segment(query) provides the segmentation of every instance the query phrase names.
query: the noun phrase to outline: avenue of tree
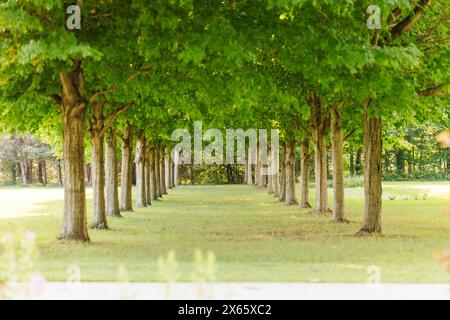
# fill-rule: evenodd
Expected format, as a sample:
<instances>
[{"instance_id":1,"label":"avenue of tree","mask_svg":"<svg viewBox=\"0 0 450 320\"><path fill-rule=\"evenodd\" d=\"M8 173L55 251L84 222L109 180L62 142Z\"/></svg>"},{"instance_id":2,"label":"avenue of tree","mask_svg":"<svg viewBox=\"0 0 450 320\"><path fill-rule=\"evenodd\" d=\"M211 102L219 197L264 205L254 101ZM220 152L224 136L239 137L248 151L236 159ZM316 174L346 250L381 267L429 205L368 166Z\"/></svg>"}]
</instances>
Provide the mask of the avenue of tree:
<instances>
[{"instance_id":1,"label":"avenue of tree","mask_svg":"<svg viewBox=\"0 0 450 320\"><path fill-rule=\"evenodd\" d=\"M414 172L420 152L396 145L395 135L415 137L415 133L399 133L397 128L427 130L423 123L431 123L439 130L449 128L449 76L450 62L449 29L450 5L448 1L429 0L359 1L226 0L222 1L174 0L142 1L138 0L90 1L78 0L82 15L82 30L69 31L66 27L66 8L72 3L60 0L13 0L0 3L0 131L38 133L52 144L61 146L64 172L65 204L60 240L89 241L85 187L86 162L90 164L94 201L92 228L108 229L108 217L120 217L121 213L152 204L178 184L179 168L175 163L171 133L180 127L193 131L194 121L202 121L207 128L279 129L282 142L279 173L265 178L261 173L262 163L245 166L245 182L266 189L287 204L311 208L319 214L332 213L335 223L345 222L344 153L351 153L351 172L364 171L365 195L364 224L358 234L382 233L382 174L391 170L393 160L404 174ZM367 6L378 4L383 12L381 30L368 30L367 25ZM309 165L314 163L316 198L314 202L309 197ZM329 154L331 149L333 204L328 203ZM296 150L300 150L300 199L296 190ZM394 155L383 154L383 140L391 144ZM136 199L131 198L134 173L136 181Z\"/></svg>"}]
</instances>

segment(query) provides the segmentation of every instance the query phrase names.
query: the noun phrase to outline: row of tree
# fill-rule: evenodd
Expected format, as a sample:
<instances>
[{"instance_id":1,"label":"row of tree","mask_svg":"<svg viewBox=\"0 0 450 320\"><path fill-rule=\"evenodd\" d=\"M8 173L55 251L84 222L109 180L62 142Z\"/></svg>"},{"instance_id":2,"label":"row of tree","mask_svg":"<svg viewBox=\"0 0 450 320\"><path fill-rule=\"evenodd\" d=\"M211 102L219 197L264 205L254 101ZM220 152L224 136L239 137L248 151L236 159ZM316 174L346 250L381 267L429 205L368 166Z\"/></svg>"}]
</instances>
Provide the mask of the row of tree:
<instances>
[{"instance_id":1,"label":"row of tree","mask_svg":"<svg viewBox=\"0 0 450 320\"><path fill-rule=\"evenodd\" d=\"M64 157L65 205L61 239L88 240L85 192L85 142L90 143L94 196L94 228L107 228L104 183L107 176L104 166L104 139L113 144L115 134L119 135L122 152L122 193L126 192L121 205L129 209L130 199L129 177L131 157L135 153L138 205L144 204L146 168L154 159L169 154L171 133L178 128L193 129L193 121L200 120L210 128L279 128L284 146L280 188L286 188L286 203L295 204L294 164L296 147L302 145L302 172L308 172L309 158L313 158L317 195L314 207L318 213L328 212L328 154L331 147L334 188L334 215L337 222L345 221L344 190L344 146L346 140L363 135L362 150L356 156L364 158L365 193L366 203L362 233L381 232L382 137L384 129L401 120L429 121L448 127L449 61L448 28L449 4L445 1L376 1L383 13L382 30L367 30L367 7L375 1L310 1L250 0L198 1L194 0L152 1L76 1L82 12L82 29L72 31L66 30L66 0L33 1L18 0L4 3L0 11L0 105L2 130L45 133L50 140L60 138ZM115 154L114 145L107 148L107 160Z\"/></svg>"}]
</instances>

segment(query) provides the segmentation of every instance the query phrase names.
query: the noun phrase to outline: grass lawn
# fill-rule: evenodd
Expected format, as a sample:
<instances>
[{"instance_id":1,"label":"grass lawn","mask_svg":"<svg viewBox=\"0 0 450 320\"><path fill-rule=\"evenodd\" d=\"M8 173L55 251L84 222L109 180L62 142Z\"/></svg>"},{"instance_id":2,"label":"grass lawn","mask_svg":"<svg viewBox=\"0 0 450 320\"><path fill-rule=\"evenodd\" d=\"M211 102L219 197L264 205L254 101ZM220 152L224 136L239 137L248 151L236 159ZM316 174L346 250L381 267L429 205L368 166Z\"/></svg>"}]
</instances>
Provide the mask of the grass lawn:
<instances>
[{"instance_id":1,"label":"grass lawn","mask_svg":"<svg viewBox=\"0 0 450 320\"><path fill-rule=\"evenodd\" d=\"M287 207L261 190L246 186L229 186L179 187L152 207L125 214L124 219L110 219L111 231L90 231L92 244L63 243L57 240L62 214L62 192L58 189L0 189L0 235L12 231L34 231L37 235L38 250L37 269L50 281L66 281L68 266L75 265L81 267L82 281L118 281L125 268L130 282L163 281L164 277L172 277L178 281L192 281L194 276L204 273L194 258L197 248L205 253L211 251L216 257L214 280L229 282L308 282L363 283L368 279L368 268L375 265L381 269L382 283L449 283L448 273L435 257L437 253L449 246L449 222L444 210L449 199L450 183L386 183L383 217L384 236L362 238L354 236L362 224L363 202L363 190L359 188L347 190L347 212L352 224L336 225L330 222L330 217L321 217L296 207ZM158 262L159 257L167 257L172 250L176 255L176 264L162 266ZM92 207L90 192L88 208Z\"/></svg>"}]
</instances>

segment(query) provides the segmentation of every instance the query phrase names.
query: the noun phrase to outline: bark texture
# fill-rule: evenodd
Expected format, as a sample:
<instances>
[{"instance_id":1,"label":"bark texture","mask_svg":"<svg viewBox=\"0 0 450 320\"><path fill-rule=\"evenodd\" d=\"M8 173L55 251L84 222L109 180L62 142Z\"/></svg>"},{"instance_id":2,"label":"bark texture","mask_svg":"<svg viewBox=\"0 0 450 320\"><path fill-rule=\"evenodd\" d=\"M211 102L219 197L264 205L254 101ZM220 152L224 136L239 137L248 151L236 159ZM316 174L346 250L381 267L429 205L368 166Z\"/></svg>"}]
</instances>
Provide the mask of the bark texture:
<instances>
[{"instance_id":1,"label":"bark texture","mask_svg":"<svg viewBox=\"0 0 450 320\"><path fill-rule=\"evenodd\" d=\"M266 165L267 164L263 164L263 156L261 148L259 148L258 153L258 161L257 165L256 174L258 175L257 182L257 186L258 188L263 189L266 187L267 183L267 175L263 174L263 170Z\"/></svg>"},{"instance_id":2,"label":"bark texture","mask_svg":"<svg viewBox=\"0 0 450 320\"><path fill-rule=\"evenodd\" d=\"M355 163L355 168L356 174L357 176L361 176L363 172L362 173L363 168L362 163L362 158L363 150L360 148L358 148Z\"/></svg>"},{"instance_id":3,"label":"bark texture","mask_svg":"<svg viewBox=\"0 0 450 320\"><path fill-rule=\"evenodd\" d=\"M309 145L310 143L309 138L304 138L302 142L302 147L301 170L301 201L300 206L304 209L308 209L312 208L312 207L309 201L309 180L310 160Z\"/></svg>"},{"instance_id":4,"label":"bark texture","mask_svg":"<svg viewBox=\"0 0 450 320\"><path fill-rule=\"evenodd\" d=\"M253 162L251 151L252 150L248 149L247 160L247 183L248 185L252 185L254 184L253 173L253 166L252 162Z\"/></svg>"},{"instance_id":5,"label":"bark texture","mask_svg":"<svg viewBox=\"0 0 450 320\"><path fill-rule=\"evenodd\" d=\"M89 123L89 132L91 140L91 154L92 176L93 198L94 205L93 212L93 221L91 227L95 229L108 229L105 198L105 159L104 154L105 117L103 113L105 104L103 103L95 103L93 111L93 116Z\"/></svg>"},{"instance_id":6,"label":"bark texture","mask_svg":"<svg viewBox=\"0 0 450 320\"><path fill-rule=\"evenodd\" d=\"M172 154L173 153L169 152L169 169L170 185L170 189L175 188L174 173L174 164Z\"/></svg>"},{"instance_id":7,"label":"bark texture","mask_svg":"<svg viewBox=\"0 0 450 320\"><path fill-rule=\"evenodd\" d=\"M21 160L19 164L20 166L20 170L22 181L22 185L25 186L29 184L28 180L27 169L27 165L25 161L23 160Z\"/></svg>"},{"instance_id":8,"label":"bark texture","mask_svg":"<svg viewBox=\"0 0 450 320\"><path fill-rule=\"evenodd\" d=\"M152 201L156 201L158 199L157 188L157 184L155 170L155 149L151 149L149 153L150 181L150 197Z\"/></svg>"},{"instance_id":9,"label":"bark texture","mask_svg":"<svg viewBox=\"0 0 450 320\"><path fill-rule=\"evenodd\" d=\"M329 129L329 120L326 118L322 109L322 104L319 98L313 95L311 95L309 103L311 110L311 119L312 135L314 147L315 161L315 171L316 193L316 200L315 209L317 213L325 213L329 212L328 201L328 182L327 159L327 136Z\"/></svg>"},{"instance_id":10,"label":"bark texture","mask_svg":"<svg viewBox=\"0 0 450 320\"><path fill-rule=\"evenodd\" d=\"M89 241L87 225L86 210L85 184L84 177L84 154L85 156L84 141L85 120L86 112L86 102L83 96L83 75L80 62L75 62L74 72L68 73L62 73L60 77L62 86L62 97L61 101L63 117L63 143L64 165L64 213L63 222L59 239L66 240Z\"/></svg>"},{"instance_id":11,"label":"bark texture","mask_svg":"<svg viewBox=\"0 0 450 320\"><path fill-rule=\"evenodd\" d=\"M129 125L127 125L124 130L124 134L120 136L121 142L122 155L121 166L121 195L120 210L123 212L129 212L133 211L132 198L132 182L133 170L132 147L133 136L132 133L132 127Z\"/></svg>"},{"instance_id":12,"label":"bark texture","mask_svg":"<svg viewBox=\"0 0 450 320\"><path fill-rule=\"evenodd\" d=\"M274 194L274 176L272 171L273 167L273 153L271 148L269 151L269 168L267 168L271 170L269 170L268 179L268 184L267 186L269 196Z\"/></svg>"},{"instance_id":13,"label":"bark texture","mask_svg":"<svg viewBox=\"0 0 450 320\"><path fill-rule=\"evenodd\" d=\"M343 116L342 112L343 104L339 103L334 105L331 107L332 119L332 143L333 165L333 180L334 204L333 217L335 222L346 222L345 215L345 207L344 196L345 192L344 179L344 160L343 156L344 152L344 143L343 120Z\"/></svg>"},{"instance_id":14,"label":"bark texture","mask_svg":"<svg viewBox=\"0 0 450 320\"><path fill-rule=\"evenodd\" d=\"M272 168L273 178L272 176L273 191L274 197L279 197L280 193L280 183L279 178L280 180L279 169L279 155L277 158L275 148L272 148Z\"/></svg>"},{"instance_id":15,"label":"bark texture","mask_svg":"<svg viewBox=\"0 0 450 320\"><path fill-rule=\"evenodd\" d=\"M106 187L106 212L107 216L116 217L121 217L119 205L118 182L117 145L117 137L114 130L109 130L106 139L106 165L105 169Z\"/></svg>"},{"instance_id":16,"label":"bark texture","mask_svg":"<svg viewBox=\"0 0 450 320\"><path fill-rule=\"evenodd\" d=\"M365 204L364 225L359 233L362 234L381 233L382 231L381 215L382 205L382 121L380 116L372 116L370 108L372 100L365 103L365 121L364 144L364 162L365 184Z\"/></svg>"},{"instance_id":17,"label":"bark texture","mask_svg":"<svg viewBox=\"0 0 450 320\"><path fill-rule=\"evenodd\" d=\"M59 187L63 187L63 182L62 171L61 160L58 159L56 162L57 177L58 185Z\"/></svg>"},{"instance_id":18,"label":"bark texture","mask_svg":"<svg viewBox=\"0 0 450 320\"><path fill-rule=\"evenodd\" d=\"M285 160L286 166L285 164L286 178L286 197L285 201L287 205L295 205L298 203L296 198L295 185L296 187L295 179L296 181L295 172L295 154L296 142L293 140L286 144L286 156Z\"/></svg>"},{"instance_id":19,"label":"bark texture","mask_svg":"<svg viewBox=\"0 0 450 320\"><path fill-rule=\"evenodd\" d=\"M166 169L165 162L165 150L166 149L162 148L160 150L160 159L159 163L160 171L160 190L162 195L167 195L166 180L166 172L165 167Z\"/></svg>"},{"instance_id":20,"label":"bark texture","mask_svg":"<svg viewBox=\"0 0 450 320\"><path fill-rule=\"evenodd\" d=\"M158 198L162 198L163 194L162 195L161 182L161 178L160 173L161 175L160 168L160 149L157 147L155 150L155 169L156 187L156 191Z\"/></svg>"},{"instance_id":21,"label":"bark texture","mask_svg":"<svg viewBox=\"0 0 450 320\"><path fill-rule=\"evenodd\" d=\"M136 208L142 208L146 207L145 192L145 142L143 136L138 136L136 146L136 156L135 160L136 172Z\"/></svg>"},{"instance_id":22,"label":"bark texture","mask_svg":"<svg viewBox=\"0 0 450 320\"><path fill-rule=\"evenodd\" d=\"M174 152L174 187L177 187L179 184L179 163L178 165L179 159L179 152L175 151L177 152Z\"/></svg>"},{"instance_id":23,"label":"bark texture","mask_svg":"<svg viewBox=\"0 0 450 320\"><path fill-rule=\"evenodd\" d=\"M150 206L152 203L151 184L151 168L150 153L150 149L147 147L145 151L145 197L147 206Z\"/></svg>"},{"instance_id":24,"label":"bark texture","mask_svg":"<svg viewBox=\"0 0 450 320\"><path fill-rule=\"evenodd\" d=\"M171 180L170 175L170 158L169 153L167 148L165 148L164 166L165 170L165 187L167 192L171 187L170 180Z\"/></svg>"},{"instance_id":25,"label":"bark texture","mask_svg":"<svg viewBox=\"0 0 450 320\"><path fill-rule=\"evenodd\" d=\"M33 184L33 160L29 160L25 163L27 163L26 167L27 171L27 180L28 184Z\"/></svg>"},{"instance_id":26,"label":"bark texture","mask_svg":"<svg viewBox=\"0 0 450 320\"><path fill-rule=\"evenodd\" d=\"M47 169L46 160L40 160L38 163L38 171L39 181L44 187L47 186L48 182L47 175Z\"/></svg>"},{"instance_id":27,"label":"bark texture","mask_svg":"<svg viewBox=\"0 0 450 320\"><path fill-rule=\"evenodd\" d=\"M280 191L279 198L280 202L285 202L286 198L286 150L285 146L283 146L281 154L280 165Z\"/></svg>"},{"instance_id":28,"label":"bark texture","mask_svg":"<svg viewBox=\"0 0 450 320\"><path fill-rule=\"evenodd\" d=\"M92 187L92 165L89 163L85 165L85 169L86 181L88 187Z\"/></svg>"},{"instance_id":29,"label":"bark texture","mask_svg":"<svg viewBox=\"0 0 450 320\"><path fill-rule=\"evenodd\" d=\"M263 183L262 168L260 151L258 148L257 155L257 156L255 168L255 185L259 188L264 188Z\"/></svg>"},{"instance_id":30,"label":"bark texture","mask_svg":"<svg viewBox=\"0 0 450 320\"><path fill-rule=\"evenodd\" d=\"M108 225L106 216L105 193L105 178L104 155L104 137L100 135L91 135L91 149L92 171L93 195L94 208L93 211L93 221L91 227L95 229L108 229Z\"/></svg>"}]
</instances>

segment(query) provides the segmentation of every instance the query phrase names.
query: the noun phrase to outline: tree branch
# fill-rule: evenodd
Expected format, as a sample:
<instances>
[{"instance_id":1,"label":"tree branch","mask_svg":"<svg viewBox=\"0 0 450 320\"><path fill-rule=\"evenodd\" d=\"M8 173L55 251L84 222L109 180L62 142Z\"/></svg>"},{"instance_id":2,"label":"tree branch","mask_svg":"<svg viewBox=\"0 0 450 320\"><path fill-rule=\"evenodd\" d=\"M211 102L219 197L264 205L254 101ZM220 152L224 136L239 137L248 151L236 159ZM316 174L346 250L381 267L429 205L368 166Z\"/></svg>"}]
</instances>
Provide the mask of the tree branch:
<instances>
[{"instance_id":1,"label":"tree branch","mask_svg":"<svg viewBox=\"0 0 450 320\"><path fill-rule=\"evenodd\" d=\"M450 96L450 92L447 90L445 85L440 85L424 90L420 91L417 93L421 96L427 97L432 96L445 97Z\"/></svg>"},{"instance_id":2,"label":"tree branch","mask_svg":"<svg viewBox=\"0 0 450 320\"><path fill-rule=\"evenodd\" d=\"M430 0L420 0L418 4L414 9L413 12L400 22L391 29L391 32L392 40L395 40L411 28L423 15L425 11L425 7L429 5L430 4Z\"/></svg>"},{"instance_id":3,"label":"tree branch","mask_svg":"<svg viewBox=\"0 0 450 320\"><path fill-rule=\"evenodd\" d=\"M131 106L135 103L126 103L124 104L123 104L113 113L110 116L109 115L105 121L104 126L102 129L102 133L106 133L104 132L109 129L114 123L118 116L124 112Z\"/></svg>"},{"instance_id":4,"label":"tree branch","mask_svg":"<svg viewBox=\"0 0 450 320\"><path fill-rule=\"evenodd\" d=\"M396 7L392 12L389 17L387 22L389 27L391 27L391 28L395 26L397 20L400 16L402 12L400 8Z\"/></svg>"},{"instance_id":5,"label":"tree branch","mask_svg":"<svg viewBox=\"0 0 450 320\"><path fill-rule=\"evenodd\" d=\"M108 94L113 93L118 90L118 87L117 86L113 86L112 88L97 92L92 95L89 99L89 103L91 103L95 102L96 98L100 96L103 96ZM151 71L151 66L146 66L142 68L143 69L137 71L128 77L126 81L124 82L125 84L130 82L140 75L144 71Z\"/></svg>"},{"instance_id":6,"label":"tree branch","mask_svg":"<svg viewBox=\"0 0 450 320\"><path fill-rule=\"evenodd\" d=\"M345 142L346 141L350 138L356 133L356 129L355 128L351 130L344 138Z\"/></svg>"},{"instance_id":7,"label":"tree branch","mask_svg":"<svg viewBox=\"0 0 450 320\"><path fill-rule=\"evenodd\" d=\"M302 121L298 121L297 123L306 134L310 137L312 137L312 134L310 130L308 130L308 128L302 123L300 122Z\"/></svg>"}]
</instances>

